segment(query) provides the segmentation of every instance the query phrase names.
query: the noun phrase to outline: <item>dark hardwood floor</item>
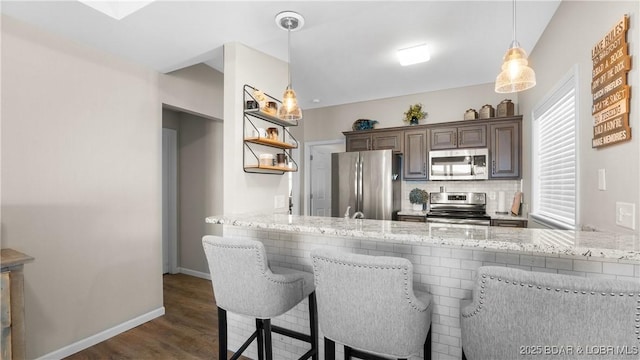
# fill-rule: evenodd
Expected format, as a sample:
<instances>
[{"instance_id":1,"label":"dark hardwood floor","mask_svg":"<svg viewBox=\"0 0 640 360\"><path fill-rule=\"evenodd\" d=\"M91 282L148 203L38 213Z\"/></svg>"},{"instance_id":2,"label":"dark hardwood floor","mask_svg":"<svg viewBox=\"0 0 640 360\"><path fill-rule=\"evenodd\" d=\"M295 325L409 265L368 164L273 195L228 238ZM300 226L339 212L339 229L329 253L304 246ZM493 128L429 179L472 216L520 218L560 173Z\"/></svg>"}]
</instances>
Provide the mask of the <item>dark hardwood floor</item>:
<instances>
[{"instance_id":1,"label":"dark hardwood floor","mask_svg":"<svg viewBox=\"0 0 640 360\"><path fill-rule=\"evenodd\" d=\"M182 274L163 275L165 315L84 350L66 358L72 360L98 359L217 359L218 349L218 343L217 312L210 281Z\"/></svg>"}]
</instances>

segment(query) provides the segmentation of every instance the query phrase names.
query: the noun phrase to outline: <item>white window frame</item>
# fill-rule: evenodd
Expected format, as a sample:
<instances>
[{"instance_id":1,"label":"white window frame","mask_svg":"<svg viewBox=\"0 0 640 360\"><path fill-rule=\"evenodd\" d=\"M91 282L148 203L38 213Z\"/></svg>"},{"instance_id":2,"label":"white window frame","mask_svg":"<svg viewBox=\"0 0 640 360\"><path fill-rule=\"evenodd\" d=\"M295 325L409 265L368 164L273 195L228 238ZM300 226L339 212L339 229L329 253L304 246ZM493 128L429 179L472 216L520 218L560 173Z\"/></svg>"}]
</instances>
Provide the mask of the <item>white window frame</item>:
<instances>
[{"instance_id":1,"label":"white window frame","mask_svg":"<svg viewBox=\"0 0 640 360\"><path fill-rule=\"evenodd\" d=\"M553 88L532 110L532 130L531 134L532 148L531 156L532 192L532 208L531 217L536 221L554 229L575 230L579 228L580 212L579 202L580 186L579 182L580 144L579 137L580 131L579 96L579 78L578 65L574 65ZM573 223L568 223L560 219L545 214L544 209L540 209L540 184L539 180L540 168L540 163L538 157L539 149L539 118L572 90L574 91L574 97L575 155L575 172L574 176L575 186L574 215Z\"/></svg>"}]
</instances>

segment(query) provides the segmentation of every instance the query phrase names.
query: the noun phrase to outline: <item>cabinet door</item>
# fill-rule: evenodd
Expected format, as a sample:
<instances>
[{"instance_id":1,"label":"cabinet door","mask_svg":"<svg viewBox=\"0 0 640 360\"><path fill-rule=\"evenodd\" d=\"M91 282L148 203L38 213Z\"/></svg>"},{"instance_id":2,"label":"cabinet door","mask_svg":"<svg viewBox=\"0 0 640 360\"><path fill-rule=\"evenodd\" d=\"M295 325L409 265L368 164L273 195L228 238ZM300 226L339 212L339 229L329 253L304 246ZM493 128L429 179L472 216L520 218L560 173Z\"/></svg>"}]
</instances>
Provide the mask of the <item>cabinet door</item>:
<instances>
[{"instance_id":1,"label":"cabinet door","mask_svg":"<svg viewBox=\"0 0 640 360\"><path fill-rule=\"evenodd\" d=\"M372 150L381 150L390 149L396 152L403 152L403 131L391 131L389 132L383 132L371 134L372 142Z\"/></svg>"},{"instance_id":2,"label":"cabinet door","mask_svg":"<svg viewBox=\"0 0 640 360\"><path fill-rule=\"evenodd\" d=\"M527 226L527 220L517 220L497 219L493 219L492 218L490 226L505 227L526 228Z\"/></svg>"},{"instance_id":3,"label":"cabinet door","mask_svg":"<svg viewBox=\"0 0 640 360\"><path fill-rule=\"evenodd\" d=\"M453 149L457 148L457 128L448 127L444 128L435 128L431 129L431 135L430 148L431 150L448 149Z\"/></svg>"},{"instance_id":4,"label":"cabinet door","mask_svg":"<svg viewBox=\"0 0 640 360\"><path fill-rule=\"evenodd\" d=\"M348 135L346 138L346 152L350 152L371 150L371 134L360 134L358 135Z\"/></svg>"},{"instance_id":5,"label":"cabinet door","mask_svg":"<svg viewBox=\"0 0 640 360\"><path fill-rule=\"evenodd\" d=\"M404 180L427 180L427 129L420 129L418 130L408 130L404 132Z\"/></svg>"},{"instance_id":6,"label":"cabinet door","mask_svg":"<svg viewBox=\"0 0 640 360\"><path fill-rule=\"evenodd\" d=\"M497 179L502 179L509 178L516 179L520 178L520 164L521 160L520 139L520 122L517 121L489 125L490 133L490 153L491 167L490 178Z\"/></svg>"},{"instance_id":7,"label":"cabinet door","mask_svg":"<svg viewBox=\"0 0 640 360\"><path fill-rule=\"evenodd\" d=\"M458 148L470 148L485 147L487 146L487 142L486 125L474 125L472 126L466 126L458 128Z\"/></svg>"},{"instance_id":8,"label":"cabinet door","mask_svg":"<svg viewBox=\"0 0 640 360\"><path fill-rule=\"evenodd\" d=\"M424 216L403 215L402 215L398 215L397 221L417 222L426 222L426 217Z\"/></svg>"}]
</instances>

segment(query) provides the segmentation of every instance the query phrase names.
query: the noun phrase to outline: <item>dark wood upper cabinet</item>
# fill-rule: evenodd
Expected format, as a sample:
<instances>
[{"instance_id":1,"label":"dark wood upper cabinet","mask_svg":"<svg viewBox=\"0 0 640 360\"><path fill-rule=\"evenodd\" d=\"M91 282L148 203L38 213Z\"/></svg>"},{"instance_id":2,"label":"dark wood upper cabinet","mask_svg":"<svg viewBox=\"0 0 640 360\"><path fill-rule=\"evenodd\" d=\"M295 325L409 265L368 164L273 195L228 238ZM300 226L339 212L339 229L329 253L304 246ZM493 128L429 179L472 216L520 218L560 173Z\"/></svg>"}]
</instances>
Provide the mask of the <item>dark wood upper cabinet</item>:
<instances>
[{"instance_id":1,"label":"dark wood upper cabinet","mask_svg":"<svg viewBox=\"0 0 640 360\"><path fill-rule=\"evenodd\" d=\"M396 127L391 128L344 132L346 139L346 151L359 151L387 149L403 153L403 175L405 180L427 180L428 168L428 151L464 148L489 148L490 179L519 179L521 175L521 127L522 115L512 117L462 121L443 123Z\"/></svg>"},{"instance_id":2,"label":"dark wood upper cabinet","mask_svg":"<svg viewBox=\"0 0 640 360\"><path fill-rule=\"evenodd\" d=\"M487 146L486 125L470 125L472 126L448 127L435 127L431 129L431 139L430 150L440 150L462 148L472 148L485 147Z\"/></svg>"},{"instance_id":3,"label":"dark wood upper cabinet","mask_svg":"<svg viewBox=\"0 0 640 360\"><path fill-rule=\"evenodd\" d=\"M404 149L403 174L405 180L427 180L427 141L428 137L426 128L411 130L406 130L404 133Z\"/></svg>"},{"instance_id":4,"label":"dark wood upper cabinet","mask_svg":"<svg viewBox=\"0 0 640 360\"><path fill-rule=\"evenodd\" d=\"M403 131L382 131L384 132L372 133L350 134L346 136L346 151L349 152L356 151L379 150L391 149L395 152L403 152Z\"/></svg>"},{"instance_id":5,"label":"dark wood upper cabinet","mask_svg":"<svg viewBox=\"0 0 640 360\"><path fill-rule=\"evenodd\" d=\"M453 127L439 127L431 129L431 134L430 149L433 150L448 149L452 149L457 148L457 128Z\"/></svg>"},{"instance_id":6,"label":"dark wood upper cabinet","mask_svg":"<svg viewBox=\"0 0 640 360\"><path fill-rule=\"evenodd\" d=\"M519 179L521 175L520 171L521 161L521 121L515 120L513 121L504 122L493 124L489 124L489 129L490 145L489 152L491 171L489 175L490 179Z\"/></svg>"},{"instance_id":7,"label":"dark wood upper cabinet","mask_svg":"<svg viewBox=\"0 0 640 360\"><path fill-rule=\"evenodd\" d=\"M404 131L391 131L383 133L376 133L372 134L372 150L381 150L390 149L396 152L403 152L403 135Z\"/></svg>"},{"instance_id":8,"label":"dark wood upper cabinet","mask_svg":"<svg viewBox=\"0 0 640 360\"><path fill-rule=\"evenodd\" d=\"M471 126L458 127L458 148L470 148L487 147L487 129L486 125L475 125Z\"/></svg>"},{"instance_id":9,"label":"dark wood upper cabinet","mask_svg":"<svg viewBox=\"0 0 640 360\"><path fill-rule=\"evenodd\" d=\"M354 134L346 137L346 152L364 151L371 150L371 134Z\"/></svg>"}]
</instances>

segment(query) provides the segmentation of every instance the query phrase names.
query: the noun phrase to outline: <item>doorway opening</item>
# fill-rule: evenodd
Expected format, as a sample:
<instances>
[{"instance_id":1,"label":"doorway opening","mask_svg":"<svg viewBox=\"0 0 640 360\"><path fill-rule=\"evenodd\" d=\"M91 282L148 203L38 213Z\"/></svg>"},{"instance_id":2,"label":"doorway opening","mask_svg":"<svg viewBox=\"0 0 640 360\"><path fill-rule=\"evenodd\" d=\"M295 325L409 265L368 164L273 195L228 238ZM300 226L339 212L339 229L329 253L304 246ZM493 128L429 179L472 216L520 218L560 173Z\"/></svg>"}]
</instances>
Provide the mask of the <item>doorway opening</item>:
<instances>
[{"instance_id":1,"label":"doorway opening","mask_svg":"<svg viewBox=\"0 0 640 360\"><path fill-rule=\"evenodd\" d=\"M203 235L221 235L222 229L218 226L204 223L205 217L223 212L223 192L223 124L220 120L163 104L162 114L163 132L163 162L162 166L163 180L163 194L162 198L163 208L163 273L182 273L203 278L209 278L208 266L201 242Z\"/></svg>"},{"instance_id":2,"label":"doorway opening","mask_svg":"<svg viewBox=\"0 0 640 360\"><path fill-rule=\"evenodd\" d=\"M345 148L345 140L331 140L325 141L309 142L305 144L305 160L304 164L306 177L305 175L305 199L304 214L314 216L331 216L331 154L337 152L343 152Z\"/></svg>"}]
</instances>

